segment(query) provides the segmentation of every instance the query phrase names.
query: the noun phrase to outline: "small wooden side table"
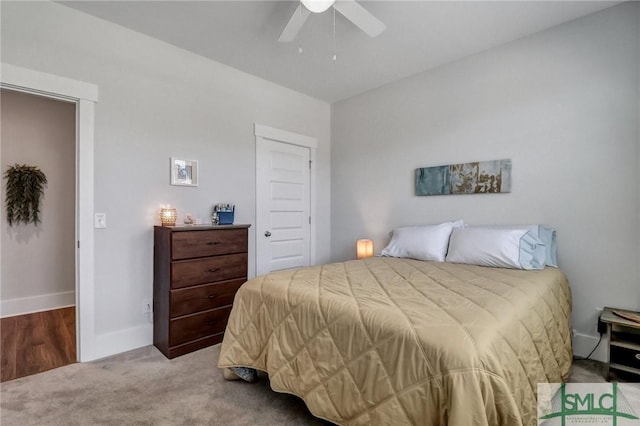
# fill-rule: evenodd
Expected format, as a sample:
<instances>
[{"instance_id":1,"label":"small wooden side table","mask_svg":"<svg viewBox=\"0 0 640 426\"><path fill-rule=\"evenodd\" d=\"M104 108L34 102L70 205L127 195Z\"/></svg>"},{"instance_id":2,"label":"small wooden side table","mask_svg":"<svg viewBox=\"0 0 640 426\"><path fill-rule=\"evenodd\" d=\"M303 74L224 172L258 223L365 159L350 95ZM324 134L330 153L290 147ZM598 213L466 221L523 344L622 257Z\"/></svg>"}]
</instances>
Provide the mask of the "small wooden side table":
<instances>
[{"instance_id":1,"label":"small wooden side table","mask_svg":"<svg viewBox=\"0 0 640 426\"><path fill-rule=\"evenodd\" d=\"M607 337L608 341L606 379L610 380L611 369L622 371L634 374L640 379L640 322L636 322L618 315L614 311L639 315L640 313L619 309L606 307L603 311L600 317L600 321L604 322L607 326Z\"/></svg>"}]
</instances>

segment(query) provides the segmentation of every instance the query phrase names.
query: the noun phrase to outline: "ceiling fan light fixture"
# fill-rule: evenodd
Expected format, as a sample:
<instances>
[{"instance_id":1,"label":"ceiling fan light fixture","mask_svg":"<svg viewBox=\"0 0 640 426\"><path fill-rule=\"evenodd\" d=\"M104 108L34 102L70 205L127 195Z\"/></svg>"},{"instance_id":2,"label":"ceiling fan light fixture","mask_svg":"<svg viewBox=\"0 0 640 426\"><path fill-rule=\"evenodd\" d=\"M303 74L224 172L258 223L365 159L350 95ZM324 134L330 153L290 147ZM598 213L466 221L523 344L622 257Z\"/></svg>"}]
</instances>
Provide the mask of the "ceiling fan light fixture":
<instances>
[{"instance_id":1,"label":"ceiling fan light fixture","mask_svg":"<svg viewBox=\"0 0 640 426\"><path fill-rule=\"evenodd\" d=\"M316 13L322 13L328 9L334 4L336 0L301 0L301 3L310 11Z\"/></svg>"}]
</instances>

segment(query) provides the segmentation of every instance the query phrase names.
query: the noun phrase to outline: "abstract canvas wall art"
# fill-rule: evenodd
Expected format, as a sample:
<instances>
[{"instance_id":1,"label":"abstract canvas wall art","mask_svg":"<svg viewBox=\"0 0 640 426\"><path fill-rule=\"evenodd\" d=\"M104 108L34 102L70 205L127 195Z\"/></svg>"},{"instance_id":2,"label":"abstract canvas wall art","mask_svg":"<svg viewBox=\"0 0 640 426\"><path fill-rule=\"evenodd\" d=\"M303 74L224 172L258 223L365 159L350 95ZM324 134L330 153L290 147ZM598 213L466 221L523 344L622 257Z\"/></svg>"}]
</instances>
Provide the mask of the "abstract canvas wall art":
<instances>
[{"instance_id":1,"label":"abstract canvas wall art","mask_svg":"<svg viewBox=\"0 0 640 426\"><path fill-rule=\"evenodd\" d=\"M507 193L511 191L511 159L498 160L481 162L476 162L430 167L416 169L415 184L415 194L419 196L428 195L468 194L481 193Z\"/></svg>"}]
</instances>

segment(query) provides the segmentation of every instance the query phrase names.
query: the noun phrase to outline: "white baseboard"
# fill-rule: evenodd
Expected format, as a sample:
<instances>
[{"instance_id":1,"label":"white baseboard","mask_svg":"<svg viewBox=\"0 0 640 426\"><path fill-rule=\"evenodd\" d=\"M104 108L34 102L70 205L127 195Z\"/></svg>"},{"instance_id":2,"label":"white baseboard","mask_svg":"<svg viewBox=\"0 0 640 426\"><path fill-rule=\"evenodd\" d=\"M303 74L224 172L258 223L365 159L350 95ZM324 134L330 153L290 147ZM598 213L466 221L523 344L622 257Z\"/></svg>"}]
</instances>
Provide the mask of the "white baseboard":
<instances>
[{"instance_id":1,"label":"white baseboard","mask_svg":"<svg viewBox=\"0 0 640 426\"><path fill-rule=\"evenodd\" d=\"M150 345L153 343L153 324L143 324L145 325L130 328L109 333L99 334L95 334L95 349L90 359L82 361L91 361Z\"/></svg>"},{"instance_id":2,"label":"white baseboard","mask_svg":"<svg viewBox=\"0 0 640 426\"><path fill-rule=\"evenodd\" d=\"M581 357L586 357L594 349L600 338L599 336L594 336L578 333L576 333L573 338L573 348L574 356ZM607 352L607 345L608 343L606 337L603 337L602 340L597 348L593 353L590 358L602 362L606 362Z\"/></svg>"},{"instance_id":3,"label":"white baseboard","mask_svg":"<svg viewBox=\"0 0 640 426\"><path fill-rule=\"evenodd\" d=\"M75 297L75 291L56 293L27 297L3 300L0 305L0 317L7 317L43 311L61 308L63 307L74 306L76 302Z\"/></svg>"}]
</instances>

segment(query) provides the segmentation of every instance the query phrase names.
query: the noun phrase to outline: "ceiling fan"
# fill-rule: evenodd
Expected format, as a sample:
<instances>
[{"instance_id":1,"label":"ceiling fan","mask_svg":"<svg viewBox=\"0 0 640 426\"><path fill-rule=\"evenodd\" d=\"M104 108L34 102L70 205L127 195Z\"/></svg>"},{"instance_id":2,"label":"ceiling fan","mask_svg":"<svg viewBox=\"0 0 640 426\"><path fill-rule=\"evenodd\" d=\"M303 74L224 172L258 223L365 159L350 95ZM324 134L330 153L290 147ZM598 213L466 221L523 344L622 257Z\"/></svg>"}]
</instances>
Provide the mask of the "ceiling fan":
<instances>
[{"instance_id":1,"label":"ceiling fan","mask_svg":"<svg viewBox=\"0 0 640 426\"><path fill-rule=\"evenodd\" d=\"M384 31L387 26L379 20L358 3L354 0L300 0L300 3L281 34L279 40L281 42L290 42L295 39L307 19L311 13L321 13L327 10L332 6L340 13L371 37L375 37Z\"/></svg>"}]
</instances>

